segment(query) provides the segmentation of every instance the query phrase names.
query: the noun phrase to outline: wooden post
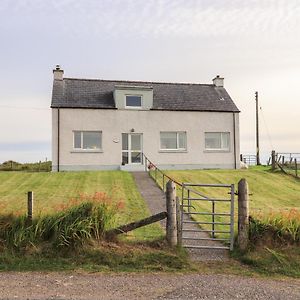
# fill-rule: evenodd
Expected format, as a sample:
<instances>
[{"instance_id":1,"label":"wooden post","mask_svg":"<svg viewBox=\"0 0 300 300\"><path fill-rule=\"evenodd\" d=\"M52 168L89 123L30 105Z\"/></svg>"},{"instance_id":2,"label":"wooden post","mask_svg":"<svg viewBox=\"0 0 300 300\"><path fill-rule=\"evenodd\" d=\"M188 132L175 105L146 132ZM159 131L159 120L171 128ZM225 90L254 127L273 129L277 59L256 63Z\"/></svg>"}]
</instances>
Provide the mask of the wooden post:
<instances>
[{"instance_id":1,"label":"wooden post","mask_svg":"<svg viewBox=\"0 0 300 300\"><path fill-rule=\"evenodd\" d=\"M172 247L177 245L177 232L176 211L176 187L174 182L170 180L170 181L167 182L166 189L166 198L167 216L167 220L166 237L168 244Z\"/></svg>"},{"instance_id":2,"label":"wooden post","mask_svg":"<svg viewBox=\"0 0 300 300\"><path fill-rule=\"evenodd\" d=\"M178 196L176 196L176 213L177 229L177 243L180 247L182 244L182 239L181 222L181 212L180 201Z\"/></svg>"},{"instance_id":3,"label":"wooden post","mask_svg":"<svg viewBox=\"0 0 300 300\"><path fill-rule=\"evenodd\" d=\"M272 170L274 171L276 167L276 157L275 150L272 150L271 156Z\"/></svg>"},{"instance_id":4,"label":"wooden post","mask_svg":"<svg viewBox=\"0 0 300 300\"><path fill-rule=\"evenodd\" d=\"M243 162L243 154L240 154L240 161Z\"/></svg>"},{"instance_id":5,"label":"wooden post","mask_svg":"<svg viewBox=\"0 0 300 300\"><path fill-rule=\"evenodd\" d=\"M28 196L27 207L27 218L30 223L32 222L33 216L33 204L34 196L33 191L29 191L27 195Z\"/></svg>"},{"instance_id":6,"label":"wooden post","mask_svg":"<svg viewBox=\"0 0 300 300\"><path fill-rule=\"evenodd\" d=\"M247 179L241 179L238 184L238 245L241 250L244 251L247 249L249 241L249 203L248 194L249 196L248 188L248 184L246 180Z\"/></svg>"},{"instance_id":7,"label":"wooden post","mask_svg":"<svg viewBox=\"0 0 300 300\"><path fill-rule=\"evenodd\" d=\"M298 173L297 164L297 160L295 157L294 162L295 160L295 173L296 177L298 177Z\"/></svg>"}]
</instances>

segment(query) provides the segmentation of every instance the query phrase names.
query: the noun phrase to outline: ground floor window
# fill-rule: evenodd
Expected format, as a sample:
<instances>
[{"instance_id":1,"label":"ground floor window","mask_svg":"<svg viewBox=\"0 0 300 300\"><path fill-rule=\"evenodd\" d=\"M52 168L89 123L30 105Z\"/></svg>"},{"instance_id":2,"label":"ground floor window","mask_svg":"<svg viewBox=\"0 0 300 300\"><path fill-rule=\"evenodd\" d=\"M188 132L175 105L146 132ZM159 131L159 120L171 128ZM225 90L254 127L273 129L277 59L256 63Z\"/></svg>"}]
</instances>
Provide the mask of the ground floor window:
<instances>
[{"instance_id":1,"label":"ground floor window","mask_svg":"<svg viewBox=\"0 0 300 300\"><path fill-rule=\"evenodd\" d=\"M228 132L206 132L205 135L205 149L208 150L220 150L229 151L230 145L230 133Z\"/></svg>"},{"instance_id":2,"label":"ground floor window","mask_svg":"<svg viewBox=\"0 0 300 300\"><path fill-rule=\"evenodd\" d=\"M186 132L160 132L160 149L163 150L186 150Z\"/></svg>"},{"instance_id":3,"label":"ground floor window","mask_svg":"<svg viewBox=\"0 0 300 300\"><path fill-rule=\"evenodd\" d=\"M101 150L102 148L102 132L100 131L75 131L73 132L74 136L74 140L73 138L74 144L73 143L74 149L89 150Z\"/></svg>"}]
</instances>

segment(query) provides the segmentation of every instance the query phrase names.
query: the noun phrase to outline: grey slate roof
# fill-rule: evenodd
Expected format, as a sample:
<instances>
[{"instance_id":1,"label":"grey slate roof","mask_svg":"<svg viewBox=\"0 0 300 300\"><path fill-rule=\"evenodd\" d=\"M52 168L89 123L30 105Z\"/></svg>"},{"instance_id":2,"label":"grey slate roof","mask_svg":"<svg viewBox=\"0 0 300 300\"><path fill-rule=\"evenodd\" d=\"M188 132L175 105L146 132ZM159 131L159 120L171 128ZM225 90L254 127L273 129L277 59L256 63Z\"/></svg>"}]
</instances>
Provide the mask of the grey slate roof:
<instances>
[{"instance_id":1,"label":"grey slate roof","mask_svg":"<svg viewBox=\"0 0 300 300\"><path fill-rule=\"evenodd\" d=\"M240 112L227 92L224 87L217 87L212 84L167 83L157 82L125 81L82 79L64 78L63 80L54 80L51 108L88 108L111 109L115 108L113 93L115 86L119 85L126 86L146 86L153 87L153 110L170 110L205 111L232 112Z\"/></svg>"}]
</instances>

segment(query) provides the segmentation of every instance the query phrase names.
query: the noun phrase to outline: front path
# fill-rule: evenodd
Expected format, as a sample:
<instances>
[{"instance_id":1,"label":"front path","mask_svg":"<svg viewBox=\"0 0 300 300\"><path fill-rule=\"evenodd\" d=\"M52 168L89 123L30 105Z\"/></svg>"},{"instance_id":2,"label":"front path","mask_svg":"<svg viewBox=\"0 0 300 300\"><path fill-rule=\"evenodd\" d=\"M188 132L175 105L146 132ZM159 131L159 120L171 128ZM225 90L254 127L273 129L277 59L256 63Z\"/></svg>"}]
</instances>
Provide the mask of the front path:
<instances>
[{"instance_id":1,"label":"front path","mask_svg":"<svg viewBox=\"0 0 300 300\"><path fill-rule=\"evenodd\" d=\"M134 178L138 189L148 206L151 213L154 214L164 211L166 211L166 202L165 195L156 184L147 172L132 172ZM228 260L228 250L210 249L188 249L188 252L192 260L205 261L223 261ZM188 245L203 246L222 246L222 244L216 241L210 241L188 240ZM209 236L205 233L193 232L185 233L184 236L197 239L198 238L208 238ZM199 230L199 227L195 224L186 224L185 229ZM165 229L166 224L165 220L162 224ZM185 214L185 220L189 220Z\"/></svg>"}]
</instances>

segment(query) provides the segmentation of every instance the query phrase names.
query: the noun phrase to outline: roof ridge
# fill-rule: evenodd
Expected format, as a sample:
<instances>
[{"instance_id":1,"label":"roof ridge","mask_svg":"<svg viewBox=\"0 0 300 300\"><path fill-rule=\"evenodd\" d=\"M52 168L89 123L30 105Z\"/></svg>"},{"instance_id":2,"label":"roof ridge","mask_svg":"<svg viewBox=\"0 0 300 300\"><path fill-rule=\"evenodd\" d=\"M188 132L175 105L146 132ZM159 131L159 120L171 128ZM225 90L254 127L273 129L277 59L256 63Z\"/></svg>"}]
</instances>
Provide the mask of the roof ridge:
<instances>
[{"instance_id":1,"label":"roof ridge","mask_svg":"<svg viewBox=\"0 0 300 300\"><path fill-rule=\"evenodd\" d=\"M181 82L166 82L152 81L148 81L130 80L118 80L100 79L96 79L90 78L92 79L84 78L76 78L66 77L62 79L66 80L91 81L111 82L126 83L134 83L153 84L164 84L183 85L195 85L200 86L198 85L205 86L216 86L213 84L199 83Z\"/></svg>"}]
</instances>

